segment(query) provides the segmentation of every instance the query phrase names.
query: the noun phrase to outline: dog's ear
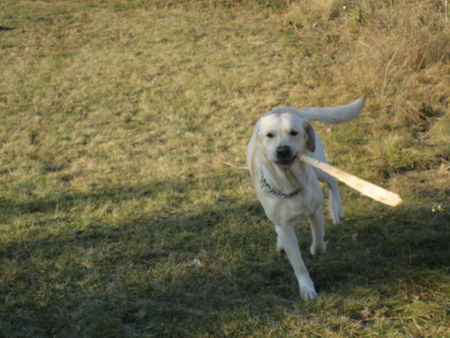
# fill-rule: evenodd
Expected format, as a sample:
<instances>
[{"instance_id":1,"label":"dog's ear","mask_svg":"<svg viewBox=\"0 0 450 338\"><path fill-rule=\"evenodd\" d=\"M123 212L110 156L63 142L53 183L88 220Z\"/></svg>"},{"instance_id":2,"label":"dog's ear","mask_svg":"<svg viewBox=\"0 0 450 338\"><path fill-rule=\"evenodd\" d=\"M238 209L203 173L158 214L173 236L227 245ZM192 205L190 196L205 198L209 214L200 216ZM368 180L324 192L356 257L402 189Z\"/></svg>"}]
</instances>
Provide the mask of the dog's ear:
<instances>
[{"instance_id":1,"label":"dog's ear","mask_svg":"<svg viewBox=\"0 0 450 338\"><path fill-rule=\"evenodd\" d=\"M261 130L260 125L261 125L260 118L256 123L254 132L259 138L260 134L260 128Z\"/></svg>"},{"instance_id":2,"label":"dog's ear","mask_svg":"<svg viewBox=\"0 0 450 338\"><path fill-rule=\"evenodd\" d=\"M309 123L310 122L305 121L304 125L306 142L306 147L310 152L314 152L316 148L315 141L315 133L312 127Z\"/></svg>"}]
</instances>

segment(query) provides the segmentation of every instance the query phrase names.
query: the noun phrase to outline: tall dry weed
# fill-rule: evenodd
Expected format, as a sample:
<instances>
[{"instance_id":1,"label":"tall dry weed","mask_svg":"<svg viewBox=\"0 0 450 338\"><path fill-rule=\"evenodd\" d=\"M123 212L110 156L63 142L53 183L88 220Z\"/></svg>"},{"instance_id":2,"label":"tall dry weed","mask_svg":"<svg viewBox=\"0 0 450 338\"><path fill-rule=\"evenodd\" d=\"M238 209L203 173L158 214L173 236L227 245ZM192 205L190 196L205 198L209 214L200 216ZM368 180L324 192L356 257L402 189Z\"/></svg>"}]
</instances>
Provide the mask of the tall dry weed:
<instances>
[{"instance_id":1,"label":"tall dry weed","mask_svg":"<svg viewBox=\"0 0 450 338\"><path fill-rule=\"evenodd\" d=\"M450 98L450 28L444 3L436 0L416 1L378 1L315 0L294 2L281 17L283 22L297 31L300 43L307 52L303 52L302 56L304 60L315 54L315 63L310 68L316 67L316 72L325 82L320 85L327 91L315 92L318 96L353 96L363 93L369 98L365 116L363 118L370 126L373 138L379 139L386 136L386 131L395 131L402 140L402 147L410 147L415 156L387 156L392 150L381 142L375 145L371 144L368 152L375 158L385 157L388 163L390 158L392 166L397 167L403 161L416 165L424 143L416 145L416 141L426 141L433 144L443 142L442 133L428 133L435 124L448 125L449 121L447 112ZM448 160L448 154L443 156L441 148L435 155ZM443 126L437 126L434 130L448 130Z\"/></svg>"}]
</instances>

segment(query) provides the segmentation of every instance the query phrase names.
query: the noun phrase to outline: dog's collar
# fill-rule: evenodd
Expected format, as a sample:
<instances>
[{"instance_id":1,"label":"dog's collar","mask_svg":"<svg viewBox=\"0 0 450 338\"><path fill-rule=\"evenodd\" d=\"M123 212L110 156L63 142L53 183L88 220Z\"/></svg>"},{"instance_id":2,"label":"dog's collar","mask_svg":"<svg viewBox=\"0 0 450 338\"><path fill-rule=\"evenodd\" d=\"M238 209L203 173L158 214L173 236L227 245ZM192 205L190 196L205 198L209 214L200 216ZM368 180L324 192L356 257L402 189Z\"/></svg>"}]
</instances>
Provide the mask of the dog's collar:
<instances>
[{"instance_id":1,"label":"dog's collar","mask_svg":"<svg viewBox=\"0 0 450 338\"><path fill-rule=\"evenodd\" d=\"M261 167L261 180L260 178L261 189L265 192L269 193L281 199L288 198L293 196L297 194L301 191L301 187L292 192L288 194L283 193L275 190L272 187L267 181L267 180L264 175L263 170Z\"/></svg>"}]
</instances>

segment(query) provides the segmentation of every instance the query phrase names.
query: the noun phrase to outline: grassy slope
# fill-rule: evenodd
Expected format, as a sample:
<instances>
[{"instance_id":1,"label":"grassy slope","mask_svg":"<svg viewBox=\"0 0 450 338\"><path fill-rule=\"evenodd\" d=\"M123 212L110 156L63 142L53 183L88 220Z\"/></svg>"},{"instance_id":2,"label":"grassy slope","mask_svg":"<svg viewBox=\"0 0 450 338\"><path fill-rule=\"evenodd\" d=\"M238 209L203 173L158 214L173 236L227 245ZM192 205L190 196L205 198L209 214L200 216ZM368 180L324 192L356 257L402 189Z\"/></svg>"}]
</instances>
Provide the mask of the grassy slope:
<instances>
[{"instance_id":1,"label":"grassy slope","mask_svg":"<svg viewBox=\"0 0 450 338\"><path fill-rule=\"evenodd\" d=\"M14 30L0 30L0 145L0 228L1 272L0 333L7 336L56 336L268 335L445 335L448 295L448 241L449 237L448 190L448 55L437 47L418 61L409 58L407 34L395 43L398 34L376 40L380 27L369 21L387 9L353 8L345 14L330 8L292 6L282 12L265 7L181 7L149 6L139 2L61 1L4 1L0 4L0 25ZM301 244L320 295L316 302L302 303L288 261L274 250L274 233L255 198L245 171L224 164L244 165L245 146L256 118L271 107L346 103L362 93L368 94L368 107L362 118L345 126L319 127L334 164L397 191L405 198L405 206L394 210L383 207L342 186L347 216L345 225L328 228L329 253L313 260L306 252L310 238L306 227L297 228ZM439 28L438 41L446 41L448 28ZM380 51L367 50L367 44Z\"/></svg>"}]
</instances>

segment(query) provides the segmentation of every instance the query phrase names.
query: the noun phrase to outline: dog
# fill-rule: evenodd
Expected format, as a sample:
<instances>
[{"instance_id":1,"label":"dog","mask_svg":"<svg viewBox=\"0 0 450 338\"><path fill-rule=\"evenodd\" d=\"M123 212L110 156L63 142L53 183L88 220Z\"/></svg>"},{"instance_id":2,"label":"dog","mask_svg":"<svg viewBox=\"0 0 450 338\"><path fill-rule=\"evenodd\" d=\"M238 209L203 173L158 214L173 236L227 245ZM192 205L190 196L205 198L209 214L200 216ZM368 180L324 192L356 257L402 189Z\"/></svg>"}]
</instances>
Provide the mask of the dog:
<instances>
[{"instance_id":1,"label":"dog","mask_svg":"<svg viewBox=\"0 0 450 338\"><path fill-rule=\"evenodd\" d=\"M274 109L265 114L258 120L253 134L248 144L247 157L247 162L253 184L258 198L269 220L274 224L277 235L277 250L285 252L291 264L298 282L301 298L305 300L311 300L317 297L314 284L304 263L293 226L300 220L307 219L310 225L312 235L311 254L315 255L326 251L323 209L323 202L324 196L319 181L325 182L329 189L329 211L333 224L339 224L343 220L344 213L336 179L328 174L297 159L302 153L324 162L327 162L321 139L317 132L312 128L310 121L317 120L327 124L336 124L346 122L358 117L364 106L364 96L347 105L331 107L316 107L297 109L287 107Z\"/></svg>"}]
</instances>

